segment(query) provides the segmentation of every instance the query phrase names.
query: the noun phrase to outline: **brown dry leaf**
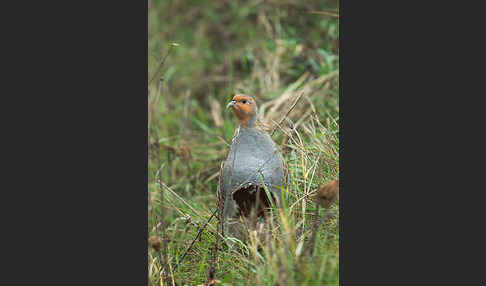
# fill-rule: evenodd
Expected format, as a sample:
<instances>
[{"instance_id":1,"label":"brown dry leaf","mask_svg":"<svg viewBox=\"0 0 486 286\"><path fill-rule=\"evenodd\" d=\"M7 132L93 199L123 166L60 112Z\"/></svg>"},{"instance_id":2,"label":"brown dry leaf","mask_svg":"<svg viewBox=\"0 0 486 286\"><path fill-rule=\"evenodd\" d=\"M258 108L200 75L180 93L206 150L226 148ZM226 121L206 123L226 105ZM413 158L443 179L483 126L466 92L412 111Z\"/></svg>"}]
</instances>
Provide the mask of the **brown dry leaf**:
<instances>
[{"instance_id":1,"label":"brown dry leaf","mask_svg":"<svg viewBox=\"0 0 486 286\"><path fill-rule=\"evenodd\" d=\"M339 196L339 182L338 180L334 180L329 182L328 182L321 186L320 186L318 190L316 199L319 204L325 208L329 208L329 207Z\"/></svg>"},{"instance_id":2,"label":"brown dry leaf","mask_svg":"<svg viewBox=\"0 0 486 286\"><path fill-rule=\"evenodd\" d=\"M191 150L187 144L181 144L183 145L179 146L178 151L179 155L187 162L191 160L192 156L191 155Z\"/></svg>"},{"instance_id":3,"label":"brown dry leaf","mask_svg":"<svg viewBox=\"0 0 486 286\"><path fill-rule=\"evenodd\" d=\"M161 243L161 241L158 237L154 235L149 238L149 245L154 249L157 251L161 250L160 249Z\"/></svg>"}]
</instances>

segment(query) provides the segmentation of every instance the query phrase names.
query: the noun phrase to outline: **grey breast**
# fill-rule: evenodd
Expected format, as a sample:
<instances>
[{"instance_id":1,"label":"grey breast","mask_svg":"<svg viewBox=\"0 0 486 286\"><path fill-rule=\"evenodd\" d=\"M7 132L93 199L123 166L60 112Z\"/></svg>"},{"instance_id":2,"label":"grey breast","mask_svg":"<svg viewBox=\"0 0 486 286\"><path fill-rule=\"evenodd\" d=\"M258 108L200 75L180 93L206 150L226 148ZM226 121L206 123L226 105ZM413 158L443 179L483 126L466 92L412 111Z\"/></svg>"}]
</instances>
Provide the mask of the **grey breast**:
<instances>
[{"instance_id":1,"label":"grey breast","mask_svg":"<svg viewBox=\"0 0 486 286\"><path fill-rule=\"evenodd\" d=\"M266 186L279 197L280 192L279 190L284 181L283 164L282 158L275 145L268 134L254 128L240 128L239 133L234 137L223 171L223 181L222 179L223 194L227 195L230 191L234 191L240 186L245 187L252 184L261 186L262 179Z\"/></svg>"}]
</instances>

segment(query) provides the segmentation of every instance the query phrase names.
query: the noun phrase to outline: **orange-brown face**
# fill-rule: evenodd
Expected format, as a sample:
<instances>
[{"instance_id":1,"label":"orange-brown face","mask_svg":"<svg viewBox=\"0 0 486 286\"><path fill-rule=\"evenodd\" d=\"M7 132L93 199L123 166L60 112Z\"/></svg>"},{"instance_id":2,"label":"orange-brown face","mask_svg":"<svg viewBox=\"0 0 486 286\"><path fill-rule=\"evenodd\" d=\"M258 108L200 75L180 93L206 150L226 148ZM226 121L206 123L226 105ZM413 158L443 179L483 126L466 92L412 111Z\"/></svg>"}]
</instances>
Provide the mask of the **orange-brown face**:
<instances>
[{"instance_id":1,"label":"orange-brown face","mask_svg":"<svg viewBox=\"0 0 486 286\"><path fill-rule=\"evenodd\" d=\"M255 116L256 104L253 98L249 96L239 94L234 96L232 100L227 106L228 108L231 107L233 113L237 118L240 125L244 127L247 127L248 122Z\"/></svg>"}]
</instances>

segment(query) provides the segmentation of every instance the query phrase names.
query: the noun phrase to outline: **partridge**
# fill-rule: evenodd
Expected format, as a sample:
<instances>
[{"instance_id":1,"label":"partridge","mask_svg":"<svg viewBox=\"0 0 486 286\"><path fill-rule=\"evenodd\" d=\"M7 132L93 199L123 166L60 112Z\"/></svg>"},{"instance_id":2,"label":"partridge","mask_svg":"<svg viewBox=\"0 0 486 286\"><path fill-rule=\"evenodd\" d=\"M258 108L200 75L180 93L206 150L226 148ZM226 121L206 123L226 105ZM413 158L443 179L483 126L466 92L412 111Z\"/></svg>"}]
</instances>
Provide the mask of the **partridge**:
<instances>
[{"instance_id":1,"label":"partridge","mask_svg":"<svg viewBox=\"0 0 486 286\"><path fill-rule=\"evenodd\" d=\"M288 171L281 156L269 134L257 127L257 106L255 100L249 95L236 94L227 106L238 119L238 125L227 158L222 167L220 178L220 189L223 202L223 234L241 238L241 229L239 217L249 217L253 210L260 218L264 213L265 208L269 207L270 203L263 187L265 185L275 203L278 204L281 197L281 190L288 182ZM255 206L258 200L259 205Z\"/></svg>"}]
</instances>

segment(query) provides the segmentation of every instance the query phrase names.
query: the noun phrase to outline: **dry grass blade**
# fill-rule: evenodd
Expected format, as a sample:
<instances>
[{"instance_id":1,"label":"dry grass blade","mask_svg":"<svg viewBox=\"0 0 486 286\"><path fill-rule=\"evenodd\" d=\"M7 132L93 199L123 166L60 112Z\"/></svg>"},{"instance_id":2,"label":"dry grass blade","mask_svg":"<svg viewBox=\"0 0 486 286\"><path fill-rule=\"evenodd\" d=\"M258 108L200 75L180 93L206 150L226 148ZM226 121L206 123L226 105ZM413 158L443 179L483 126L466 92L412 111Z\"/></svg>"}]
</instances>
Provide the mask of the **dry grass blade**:
<instances>
[{"instance_id":1,"label":"dry grass blade","mask_svg":"<svg viewBox=\"0 0 486 286\"><path fill-rule=\"evenodd\" d=\"M220 171L218 171L216 172L205 180L204 183L207 183L212 180L218 177L220 173Z\"/></svg>"},{"instance_id":2,"label":"dry grass blade","mask_svg":"<svg viewBox=\"0 0 486 286\"><path fill-rule=\"evenodd\" d=\"M297 104L304 94L304 92L301 92L301 93L294 103L285 115L278 124L280 126L283 122L285 119L294 108ZM273 136L274 132L276 131L278 127L275 127L270 136Z\"/></svg>"},{"instance_id":3,"label":"dry grass blade","mask_svg":"<svg viewBox=\"0 0 486 286\"><path fill-rule=\"evenodd\" d=\"M174 46L178 46L179 45L175 43L171 43L170 47L166 55L161 62L157 68L153 76L150 80L148 85L149 87L152 82L158 75L166 60L172 50L172 49Z\"/></svg>"},{"instance_id":4,"label":"dry grass blade","mask_svg":"<svg viewBox=\"0 0 486 286\"><path fill-rule=\"evenodd\" d=\"M161 182L159 183L166 188L169 191L178 199L182 202L197 215L202 219L203 218L202 215L189 204L181 197L174 191L168 186L165 183Z\"/></svg>"},{"instance_id":5,"label":"dry grass blade","mask_svg":"<svg viewBox=\"0 0 486 286\"><path fill-rule=\"evenodd\" d=\"M335 14L330 12L324 11L311 11L308 13L314 14L325 15L330 16L335 18L339 18L339 14Z\"/></svg>"},{"instance_id":6,"label":"dry grass blade","mask_svg":"<svg viewBox=\"0 0 486 286\"><path fill-rule=\"evenodd\" d=\"M162 227L162 249L159 248L158 251L159 258L161 263L163 263L161 274L164 276L161 276L161 281L165 281L166 279L165 270L168 263L168 253L167 248L168 242L166 230L166 214L165 209L162 205L161 210L161 219L160 223ZM161 198L163 200L164 196L164 192L161 187L160 184L161 182L160 177L158 178ZM156 233L158 239L158 224L156 227ZM155 216L156 218L157 220L157 216Z\"/></svg>"},{"instance_id":7,"label":"dry grass blade","mask_svg":"<svg viewBox=\"0 0 486 286\"><path fill-rule=\"evenodd\" d=\"M212 214L205 224L202 226L198 232L198 233L184 253L181 257L178 262L174 267L174 272L183 260L196 241L202 233L202 232L206 227L217 212L218 210L217 208Z\"/></svg>"},{"instance_id":8,"label":"dry grass blade","mask_svg":"<svg viewBox=\"0 0 486 286\"><path fill-rule=\"evenodd\" d=\"M219 102L212 98L210 99L211 115L216 126L219 127L223 126L223 120L221 117L221 107L219 103Z\"/></svg>"},{"instance_id":9,"label":"dry grass blade","mask_svg":"<svg viewBox=\"0 0 486 286\"><path fill-rule=\"evenodd\" d=\"M280 96L275 99L270 101L263 104L259 107L259 119L263 122L270 122L270 119L274 118L276 114L278 109L286 103L292 96L298 87L302 85L309 77L309 73L305 73L296 81L287 88ZM267 113L266 109L270 108Z\"/></svg>"},{"instance_id":10,"label":"dry grass blade","mask_svg":"<svg viewBox=\"0 0 486 286\"><path fill-rule=\"evenodd\" d=\"M159 183L163 186L173 194L176 198L182 202L188 207L197 215L200 217L198 218L204 219L202 215L197 211L189 204L175 192L172 189L162 182ZM222 236L219 233L212 225L208 224L209 227L215 232L219 235ZM222 237L223 239L225 238L223 237Z\"/></svg>"}]
</instances>

